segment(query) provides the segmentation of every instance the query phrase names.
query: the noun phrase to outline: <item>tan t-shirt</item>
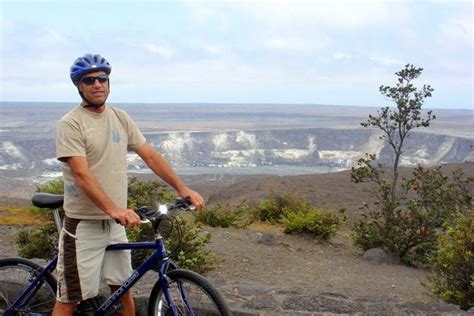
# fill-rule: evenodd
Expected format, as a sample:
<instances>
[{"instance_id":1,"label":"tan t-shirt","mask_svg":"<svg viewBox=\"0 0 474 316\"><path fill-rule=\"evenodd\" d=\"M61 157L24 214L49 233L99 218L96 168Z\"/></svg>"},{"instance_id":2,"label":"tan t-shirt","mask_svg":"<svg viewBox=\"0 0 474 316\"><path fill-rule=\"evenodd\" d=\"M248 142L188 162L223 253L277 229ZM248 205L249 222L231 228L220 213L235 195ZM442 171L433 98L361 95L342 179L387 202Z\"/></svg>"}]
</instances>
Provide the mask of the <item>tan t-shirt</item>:
<instances>
[{"instance_id":1,"label":"tan t-shirt","mask_svg":"<svg viewBox=\"0 0 474 316\"><path fill-rule=\"evenodd\" d=\"M76 107L62 118L57 127L56 150L58 159L63 162L63 158L75 156L86 157L89 168L98 181L100 185L109 198L122 208L127 207L127 161L126 156L128 151L136 151L147 141L126 112L107 106L101 114L89 111L80 106ZM64 209L67 216L72 218L87 219L110 219L110 217L95 205L75 183L75 179L67 163L62 164L64 183Z\"/></svg>"}]
</instances>

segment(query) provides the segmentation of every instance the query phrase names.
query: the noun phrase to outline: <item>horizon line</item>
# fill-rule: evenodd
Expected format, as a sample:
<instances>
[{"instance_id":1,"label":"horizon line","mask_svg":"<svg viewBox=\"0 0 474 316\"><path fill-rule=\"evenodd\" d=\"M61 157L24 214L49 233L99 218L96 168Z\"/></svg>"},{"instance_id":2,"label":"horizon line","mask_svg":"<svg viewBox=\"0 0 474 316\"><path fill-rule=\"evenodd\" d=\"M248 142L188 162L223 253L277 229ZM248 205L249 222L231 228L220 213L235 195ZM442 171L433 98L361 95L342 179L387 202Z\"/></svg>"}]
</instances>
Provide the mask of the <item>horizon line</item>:
<instances>
[{"instance_id":1,"label":"horizon line","mask_svg":"<svg viewBox=\"0 0 474 316\"><path fill-rule=\"evenodd\" d=\"M312 103L292 103L270 102L204 102L122 102L112 102L109 104L134 104L157 105L223 105L290 105L313 106L326 106L343 107L366 108L384 108L387 106L361 105L332 104ZM16 101L0 100L0 103L43 103L57 104L61 103L66 104L76 104L79 102L69 101ZM427 107L422 110L430 110L434 109L439 110L461 110L474 111L474 108L457 108ZM395 106L389 106L390 108Z\"/></svg>"}]
</instances>

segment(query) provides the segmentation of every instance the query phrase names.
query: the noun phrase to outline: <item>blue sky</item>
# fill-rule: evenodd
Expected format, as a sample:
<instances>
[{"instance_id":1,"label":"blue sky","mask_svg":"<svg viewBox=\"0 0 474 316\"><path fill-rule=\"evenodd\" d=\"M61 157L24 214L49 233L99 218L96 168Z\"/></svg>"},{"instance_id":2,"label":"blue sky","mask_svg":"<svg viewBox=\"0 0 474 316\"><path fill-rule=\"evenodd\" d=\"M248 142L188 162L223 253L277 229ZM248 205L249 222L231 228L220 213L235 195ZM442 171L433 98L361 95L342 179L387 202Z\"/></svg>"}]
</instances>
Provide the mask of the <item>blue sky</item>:
<instances>
[{"instance_id":1,"label":"blue sky","mask_svg":"<svg viewBox=\"0 0 474 316\"><path fill-rule=\"evenodd\" d=\"M49 101L76 102L79 97L69 78L69 68L75 58L87 52L99 53L108 59L112 65L110 102L193 103L299 103L374 106L391 105L378 92L378 86L395 84L395 73L408 63L424 68L424 74L414 85L430 84L435 90L425 107L473 109L473 78L472 1L303 1L299 0L209 1L43 1L1 0L1 101Z\"/></svg>"}]
</instances>

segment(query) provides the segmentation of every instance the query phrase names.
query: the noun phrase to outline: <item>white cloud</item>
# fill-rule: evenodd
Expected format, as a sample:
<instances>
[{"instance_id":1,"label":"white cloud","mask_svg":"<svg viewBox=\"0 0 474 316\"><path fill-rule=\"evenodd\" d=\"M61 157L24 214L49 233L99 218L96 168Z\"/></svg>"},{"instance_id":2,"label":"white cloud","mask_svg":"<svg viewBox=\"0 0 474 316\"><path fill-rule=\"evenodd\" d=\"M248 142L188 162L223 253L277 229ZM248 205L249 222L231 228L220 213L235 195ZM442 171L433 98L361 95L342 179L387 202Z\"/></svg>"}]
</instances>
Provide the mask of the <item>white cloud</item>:
<instances>
[{"instance_id":1,"label":"white cloud","mask_svg":"<svg viewBox=\"0 0 474 316\"><path fill-rule=\"evenodd\" d=\"M308 41L304 39L298 38L294 38L286 37L288 38L280 37L273 37L267 39L263 41L264 46L271 49L286 51L299 51L302 53L309 50L314 51L320 50L323 46L321 41L318 42L314 41Z\"/></svg>"},{"instance_id":2,"label":"white cloud","mask_svg":"<svg viewBox=\"0 0 474 316\"><path fill-rule=\"evenodd\" d=\"M366 1L315 1L293 0L276 0L274 1L265 1L243 2L242 7L255 16L261 21L274 28L281 28L294 27L298 25L313 25L326 26L339 29L351 29L384 24L391 19L392 12L384 2Z\"/></svg>"},{"instance_id":3,"label":"white cloud","mask_svg":"<svg viewBox=\"0 0 474 316\"><path fill-rule=\"evenodd\" d=\"M402 60L386 56L373 56L368 58L377 64L379 64L385 66L402 66L408 63Z\"/></svg>"},{"instance_id":4,"label":"white cloud","mask_svg":"<svg viewBox=\"0 0 474 316\"><path fill-rule=\"evenodd\" d=\"M352 55L350 54L340 52L336 52L334 53L333 53L332 57L336 60L348 60L352 59Z\"/></svg>"},{"instance_id":5,"label":"white cloud","mask_svg":"<svg viewBox=\"0 0 474 316\"><path fill-rule=\"evenodd\" d=\"M136 69L132 66L126 69L122 69L121 73L116 75L117 80L124 81L119 78L122 77L129 81L149 83L149 78L154 78L154 82L181 83L191 84L192 83L203 83L205 82L214 84L237 83L246 83L266 80L271 78L271 75L242 63L234 60L216 58L218 59L207 59L180 61L171 62L158 66L148 67L137 73ZM273 71L272 75L276 75Z\"/></svg>"},{"instance_id":6,"label":"white cloud","mask_svg":"<svg viewBox=\"0 0 474 316\"><path fill-rule=\"evenodd\" d=\"M211 44L201 44L197 47L206 53L212 55L220 55L224 53L225 53L225 48L219 45Z\"/></svg>"},{"instance_id":7,"label":"white cloud","mask_svg":"<svg viewBox=\"0 0 474 316\"><path fill-rule=\"evenodd\" d=\"M440 25L440 37L444 40L449 40L451 43L455 41L454 45L459 44L465 47L472 43L472 29L473 25L472 16L462 15L464 16L454 16L445 22Z\"/></svg>"},{"instance_id":8,"label":"white cloud","mask_svg":"<svg viewBox=\"0 0 474 316\"><path fill-rule=\"evenodd\" d=\"M453 16L439 25L439 31L435 41L437 53L437 64L449 72L453 72L459 74L463 73L472 77L472 61L473 48L472 15L462 14L464 15ZM471 67L467 67L470 63Z\"/></svg>"},{"instance_id":9,"label":"white cloud","mask_svg":"<svg viewBox=\"0 0 474 316\"><path fill-rule=\"evenodd\" d=\"M225 3L215 2L191 1L185 1L180 4L186 8L190 18L197 26L213 27L211 28L220 32L224 32L229 29L230 23L228 19L227 8ZM239 4L239 2L233 4Z\"/></svg>"},{"instance_id":10,"label":"white cloud","mask_svg":"<svg viewBox=\"0 0 474 316\"><path fill-rule=\"evenodd\" d=\"M166 59L170 59L173 57L174 53L174 52L171 48L154 44L148 43L150 44L145 44L144 47L146 50L147 51L151 53L157 54Z\"/></svg>"}]
</instances>

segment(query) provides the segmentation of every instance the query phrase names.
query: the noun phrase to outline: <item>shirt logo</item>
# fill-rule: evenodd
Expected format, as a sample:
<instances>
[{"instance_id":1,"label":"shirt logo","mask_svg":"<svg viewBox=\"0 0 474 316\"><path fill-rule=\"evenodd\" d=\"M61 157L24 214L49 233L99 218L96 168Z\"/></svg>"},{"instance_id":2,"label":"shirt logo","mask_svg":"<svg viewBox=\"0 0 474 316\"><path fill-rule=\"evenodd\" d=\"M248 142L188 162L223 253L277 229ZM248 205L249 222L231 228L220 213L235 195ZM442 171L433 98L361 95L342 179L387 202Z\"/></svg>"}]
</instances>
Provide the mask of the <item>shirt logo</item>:
<instances>
[{"instance_id":1,"label":"shirt logo","mask_svg":"<svg viewBox=\"0 0 474 316\"><path fill-rule=\"evenodd\" d=\"M112 130L112 141L115 143L119 143L121 139L120 134L118 130L114 130L113 132Z\"/></svg>"},{"instance_id":2,"label":"shirt logo","mask_svg":"<svg viewBox=\"0 0 474 316\"><path fill-rule=\"evenodd\" d=\"M78 196L76 188L74 184L67 184L65 188L66 194L69 197L76 197Z\"/></svg>"}]
</instances>

